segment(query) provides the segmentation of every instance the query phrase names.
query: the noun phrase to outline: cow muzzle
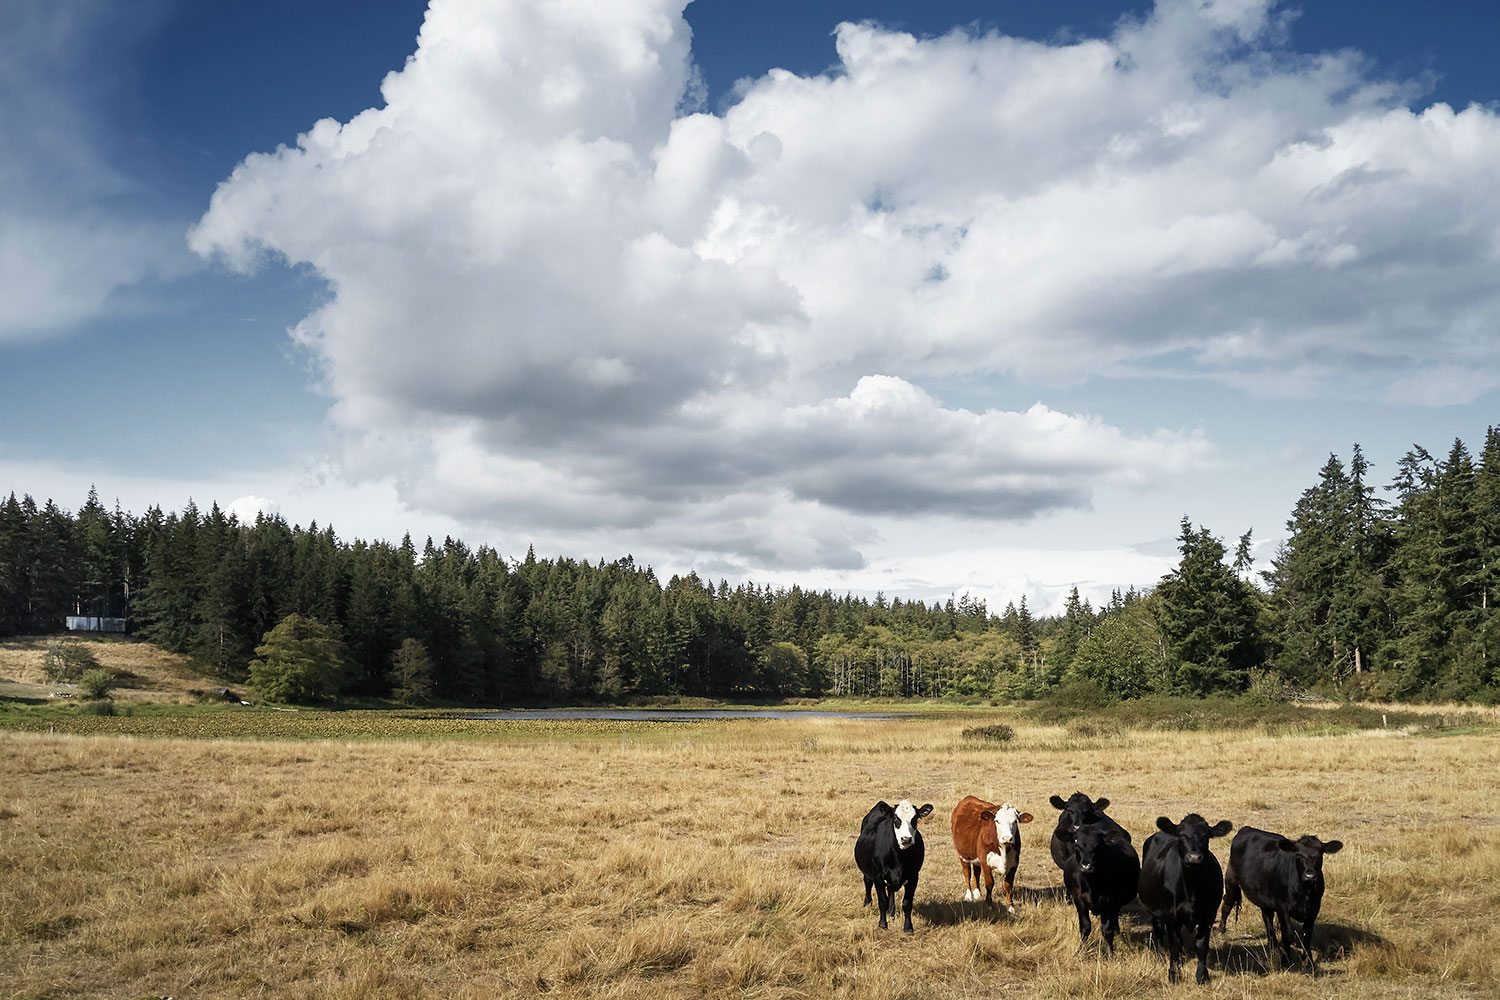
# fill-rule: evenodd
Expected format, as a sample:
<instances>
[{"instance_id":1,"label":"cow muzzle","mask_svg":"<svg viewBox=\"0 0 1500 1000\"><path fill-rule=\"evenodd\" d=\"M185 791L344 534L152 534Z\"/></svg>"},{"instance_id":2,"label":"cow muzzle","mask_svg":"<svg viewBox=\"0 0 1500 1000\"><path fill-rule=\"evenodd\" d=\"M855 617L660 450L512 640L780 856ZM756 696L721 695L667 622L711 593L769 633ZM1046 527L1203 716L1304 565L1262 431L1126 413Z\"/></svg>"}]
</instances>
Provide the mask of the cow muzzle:
<instances>
[{"instance_id":1,"label":"cow muzzle","mask_svg":"<svg viewBox=\"0 0 1500 1000\"><path fill-rule=\"evenodd\" d=\"M911 847L914 842L914 838L908 837L898 837L897 840L898 846L902 849L907 849Z\"/></svg>"}]
</instances>

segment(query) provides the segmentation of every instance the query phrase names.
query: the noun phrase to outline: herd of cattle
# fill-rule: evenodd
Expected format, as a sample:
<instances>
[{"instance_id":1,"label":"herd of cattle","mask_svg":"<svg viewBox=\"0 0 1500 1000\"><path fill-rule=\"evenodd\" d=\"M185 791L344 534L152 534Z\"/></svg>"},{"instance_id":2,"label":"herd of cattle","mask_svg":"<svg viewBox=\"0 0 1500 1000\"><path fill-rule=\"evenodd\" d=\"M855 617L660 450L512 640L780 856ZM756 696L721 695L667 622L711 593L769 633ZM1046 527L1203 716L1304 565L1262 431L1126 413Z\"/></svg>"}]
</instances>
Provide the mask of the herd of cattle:
<instances>
[{"instance_id":1,"label":"herd of cattle","mask_svg":"<svg viewBox=\"0 0 1500 1000\"><path fill-rule=\"evenodd\" d=\"M1293 934L1315 976L1318 969L1311 950L1312 932L1324 892L1323 855L1339 852L1343 843L1305 835L1297 840L1243 826L1231 842L1227 871L1210 851L1210 839L1226 835L1233 826L1227 819L1212 825L1194 812L1178 823L1159 816L1139 858L1129 833L1105 812L1110 800L1075 792L1068 800L1053 794L1049 803L1061 812L1050 842L1051 856L1062 872L1066 894L1078 912L1081 947L1092 931L1091 914L1098 915L1106 950L1113 954L1120 910L1138 896L1152 921L1150 944L1159 954L1164 945L1169 955L1168 980L1177 981L1182 929L1193 929L1197 956L1196 982L1206 984L1209 935L1216 912L1223 932L1231 909L1237 912L1243 896L1261 909L1270 949L1279 947L1286 965L1294 964ZM904 931L911 932L913 899L926 850L917 824L935 808L903 800L894 807L881 800L864 818L854 849L855 859L864 877L866 906L874 888L880 908L879 928L896 915L896 892L903 888ZM954 808L951 819L952 839L965 875L965 900L979 900L982 876L986 901L991 903L995 877L1002 877L1006 909L1013 913L1012 889L1020 853L1020 825L1034 818L1007 803L998 806L969 795Z\"/></svg>"}]
</instances>

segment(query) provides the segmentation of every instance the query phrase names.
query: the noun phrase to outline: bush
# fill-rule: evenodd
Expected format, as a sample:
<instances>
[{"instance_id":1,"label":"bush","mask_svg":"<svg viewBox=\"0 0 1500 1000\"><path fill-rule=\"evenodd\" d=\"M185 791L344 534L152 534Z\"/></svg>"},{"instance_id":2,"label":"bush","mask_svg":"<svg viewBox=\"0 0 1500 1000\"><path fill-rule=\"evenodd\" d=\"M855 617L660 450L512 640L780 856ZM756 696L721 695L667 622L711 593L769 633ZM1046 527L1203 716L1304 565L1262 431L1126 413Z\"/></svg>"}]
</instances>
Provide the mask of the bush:
<instances>
[{"instance_id":1,"label":"bush","mask_svg":"<svg viewBox=\"0 0 1500 1000\"><path fill-rule=\"evenodd\" d=\"M63 639L50 643L44 655L43 670L47 678L54 683L77 681L87 671L99 669L99 664L93 652L89 647L74 639Z\"/></svg>"},{"instance_id":2,"label":"bush","mask_svg":"<svg viewBox=\"0 0 1500 1000\"><path fill-rule=\"evenodd\" d=\"M1014 730L1009 726L1000 724L986 726L967 728L962 731L962 738L971 740L993 742L1008 742L1014 738Z\"/></svg>"},{"instance_id":3,"label":"bush","mask_svg":"<svg viewBox=\"0 0 1500 1000\"><path fill-rule=\"evenodd\" d=\"M1268 706L1284 704L1292 700L1292 689L1290 684L1272 669L1252 669L1249 673L1249 686L1241 697L1245 703L1258 706Z\"/></svg>"},{"instance_id":4,"label":"bush","mask_svg":"<svg viewBox=\"0 0 1500 1000\"><path fill-rule=\"evenodd\" d=\"M115 685L115 679L108 671L101 669L93 669L84 673L79 679L80 690L84 697L91 700L101 700L110 699Z\"/></svg>"},{"instance_id":5,"label":"bush","mask_svg":"<svg viewBox=\"0 0 1500 1000\"><path fill-rule=\"evenodd\" d=\"M1093 680L1082 680L1065 683L1044 700L1028 709L1026 713L1029 717L1045 723L1060 724L1082 715L1101 710L1111 705L1114 700Z\"/></svg>"},{"instance_id":6,"label":"bush","mask_svg":"<svg viewBox=\"0 0 1500 1000\"><path fill-rule=\"evenodd\" d=\"M1069 735L1081 739L1108 739L1117 738L1123 735L1123 729L1120 723L1112 719L1084 716L1070 721L1065 728Z\"/></svg>"}]
</instances>

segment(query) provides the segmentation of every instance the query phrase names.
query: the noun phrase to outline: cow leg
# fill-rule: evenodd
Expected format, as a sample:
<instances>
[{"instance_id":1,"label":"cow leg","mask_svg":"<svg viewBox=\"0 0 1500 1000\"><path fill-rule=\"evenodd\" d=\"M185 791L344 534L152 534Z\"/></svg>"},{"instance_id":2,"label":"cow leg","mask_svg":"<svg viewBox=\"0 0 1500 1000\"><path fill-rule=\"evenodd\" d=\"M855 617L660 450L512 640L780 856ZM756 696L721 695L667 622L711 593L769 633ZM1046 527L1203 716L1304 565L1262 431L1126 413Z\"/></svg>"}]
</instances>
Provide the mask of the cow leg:
<instances>
[{"instance_id":1,"label":"cow leg","mask_svg":"<svg viewBox=\"0 0 1500 1000\"><path fill-rule=\"evenodd\" d=\"M1084 947L1092 929L1092 923L1086 906L1076 895L1073 900L1078 916L1080 939L1080 952Z\"/></svg>"},{"instance_id":2,"label":"cow leg","mask_svg":"<svg viewBox=\"0 0 1500 1000\"><path fill-rule=\"evenodd\" d=\"M871 891L874 881L870 877L866 876L864 878L865 894L863 905L868 906L871 902Z\"/></svg>"},{"instance_id":3,"label":"cow leg","mask_svg":"<svg viewBox=\"0 0 1500 1000\"><path fill-rule=\"evenodd\" d=\"M1209 919L1201 922L1196 926L1195 947L1198 962L1194 981L1199 985L1205 985L1210 981L1207 969L1207 959L1210 942L1210 934L1213 922L1211 913Z\"/></svg>"},{"instance_id":4,"label":"cow leg","mask_svg":"<svg viewBox=\"0 0 1500 1000\"><path fill-rule=\"evenodd\" d=\"M1293 924L1286 909L1280 909L1276 911L1280 932L1280 946L1285 966L1289 967L1295 964L1297 960L1293 945L1295 939L1292 929Z\"/></svg>"},{"instance_id":5,"label":"cow leg","mask_svg":"<svg viewBox=\"0 0 1500 1000\"><path fill-rule=\"evenodd\" d=\"M1118 929L1118 909L1111 912L1101 914L1100 924L1107 954L1112 956L1115 951L1113 941Z\"/></svg>"},{"instance_id":6,"label":"cow leg","mask_svg":"<svg viewBox=\"0 0 1500 1000\"><path fill-rule=\"evenodd\" d=\"M960 863L963 870L965 886L964 899L966 901L973 899L973 890L972 883L974 880L974 873L970 864L961 858Z\"/></svg>"},{"instance_id":7,"label":"cow leg","mask_svg":"<svg viewBox=\"0 0 1500 1000\"><path fill-rule=\"evenodd\" d=\"M1151 930L1148 939L1148 945L1154 954L1159 958L1164 955L1162 942L1164 938L1164 929L1163 921L1153 915Z\"/></svg>"},{"instance_id":8,"label":"cow leg","mask_svg":"<svg viewBox=\"0 0 1500 1000\"><path fill-rule=\"evenodd\" d=\"M985 888L985 899L987 906L993 907L993 898L994 876L993 871L986 859L982 865L983 877L982 875Z\"/></svg>"},{"instance_id":9,"label":"cow leg","mask_svg":"<svg viewBox=\"0 0 1500 1000\"><path fill-rule=\"evenodd\" d=\"M1221 932L1227 932L1227 918L1231 911L1237 908L1240 904L1242 894L1238 885L1225 879L1224 894L1219 916Z\"/></svg>"},{"instance_id":10,"label":"cow leg","mask_svg":"<svg viewBox=\"0 0 1500 1000\"><path fill-rule=\"evenodd\" d=\"M1262 907L1261 910L1268 941L1268 948L1267 959L1268 971L1275 971L1275 957L1278 950L1278 944L1275 925L1275 912L1268 908Z\"/></svg>"},{"instance_id":11,"label":"cow leg","mask_svg":"<svg viewBox=\"0 0 1500 1000\"><path fill-rule=\"evenodd\" d=\"M1178 983L1181 943L1181 929L1175 920L1169 919L1163 922L1169 959L1168 979L1169 983Z\"/></svg>"},{"instance_id":12,"label":"cow leg","mask_svg":"<svg viewBox=\"0 0 1500 1000\"><path fill-rule=\"evenodd\" d=\"M879 915L878 928L887 929L887 914L890 909L890 902L888 889L884 878L875 880L875 886L879 908Z\"/></svg>"},{"instance_id":13,"label":"cow leg","mask_svg":"<svg viewBox=\"0 0 1500 1000\"><path fill-rule=\"evenodd\" d=\"M903 900L904 932L909 934L914 932L911 916L918 879L914 876L907 882Z\"/></svg>"},{"instance_id":14,"label":"cow leg","mask_svg":"<svg viewBox=\"0 0 1500 1000\"><path fill-rule=\"evenodd\" d=\"M1317 961L1311 946L1315 916L1302 924L1301 930L1304 959L1309 966L1314 979L1318 974Z\"/></svg>"}]
</instances>

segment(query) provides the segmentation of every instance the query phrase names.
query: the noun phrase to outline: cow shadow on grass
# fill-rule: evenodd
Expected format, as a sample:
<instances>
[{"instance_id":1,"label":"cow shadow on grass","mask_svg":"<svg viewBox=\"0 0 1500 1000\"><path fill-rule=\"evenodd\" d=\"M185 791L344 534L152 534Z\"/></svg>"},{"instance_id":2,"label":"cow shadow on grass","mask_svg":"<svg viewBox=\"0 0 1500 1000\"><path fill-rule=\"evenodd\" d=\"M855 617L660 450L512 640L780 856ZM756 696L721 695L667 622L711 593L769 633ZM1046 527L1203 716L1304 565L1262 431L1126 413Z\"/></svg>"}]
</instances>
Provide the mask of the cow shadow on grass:
<instances>
[{"instance_id":1,"label":"cow shadow on grass","mask_svg":"<svg viewBox=\"0 0 1500 1000\"><path fill-rule=\"evenodd\" d=\"M1230 931L1240 940L1225 940L1214 924L1211 967L1215 965L1228 974L1264 976L1282 970L1311 973L1311 968L1301 961L1301 948L1293 948L1298 960L1290 965L1284 965L1279 952L1273 954L1262 932L1254 931L1246 938L1243 932ZM1358 948L1383 945L1387 942L1379 935L1361 928L1330 922L1319 922L1315 927L1313 937L1313 951L1318 963L1318 976L1323 977L1336 977L1344 974L1342 970L1328 968L1325 963L1345 960Z\"/></svg>"},{"instance_id":2,"label":"cow shadow on grass","mask_svg":"<svg viewBox=\"0 0 1500 1000\"><path fill-rule=\"evenodd\" d=\"M1017 914L1008 913L999 894L994 905L982 901L966 901L961 899L919 898L914 905L913 910L931 924L938 926L952 926L967 923L980 923L997 924L1017 919L1027 907L1066 902L1065 890L1060 886L1038 889L1017 886L1013 892L1013 900Z\"/></svg>"}]
</instances>

